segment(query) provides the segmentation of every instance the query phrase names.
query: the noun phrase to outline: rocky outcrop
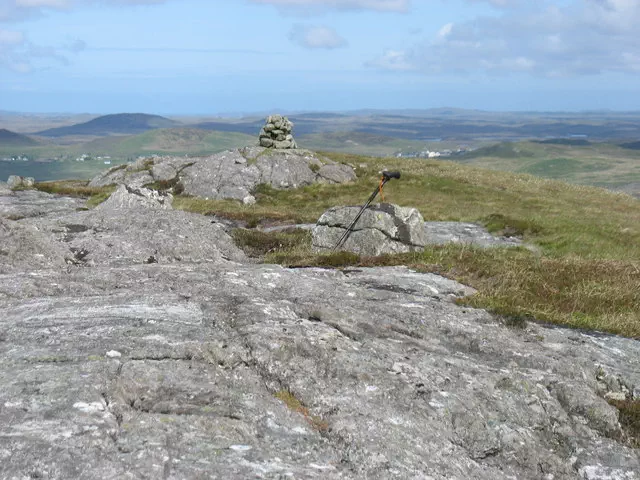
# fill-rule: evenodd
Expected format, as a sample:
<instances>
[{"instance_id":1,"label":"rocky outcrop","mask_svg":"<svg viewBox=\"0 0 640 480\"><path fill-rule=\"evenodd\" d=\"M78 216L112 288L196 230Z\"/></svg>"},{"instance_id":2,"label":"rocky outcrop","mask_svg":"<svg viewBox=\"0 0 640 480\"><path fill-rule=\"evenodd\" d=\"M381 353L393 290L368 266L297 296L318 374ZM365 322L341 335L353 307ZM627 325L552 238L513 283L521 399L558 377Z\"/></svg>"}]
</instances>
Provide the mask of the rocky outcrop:
<instances>
[{"instance_id":1,"label":"rocky outcrop","mask_svg":"<svg viewBox=\"0 0 640 480\"><path fill-rule=\"evenodd\" d=\"M491 234L481 225L472 223L460 222L440 222L430 221L425 223L426 240L428 244L437 244L458 243L474 245L483 247L506 246L516 246L523 245L522 241L519 237L495 236Z\"/></svg>"},{"instance_id":2,"label":"rocky outcrop","mask_svg":"<svg viewBox=\"0 0 640 480\"><path fill-rule=\"evenodd\" d=\"M3 190L0 184L0 217L17 220L26 217L34 217L57 212L65 212L76 209L83 209L86 202L82 199L53 195L33 190L27 190L14 192L9 189Z\"/></svg>"},{"instance_id":3,"label":"rocky outcrop","mask_svg":"<svg viewBox=\"0 0 640 480\"><path fill-rule=\"evenodd\" d=\"M29 188L33 187L35 183L35 179L32 177L26 177L15 175L10 175L7 181L7 184L10 189L25 188Z\"/></svg>"},{"instance_id":4,"label":"rocky outcrop","mask_svg":"<svg viewBox=\"0 0 640 480\"><path fill-rule=\"evenodd\" d=\"M173 195L142 187L136 188L121 184L115 192L110 195L108 199L96 207L97 210L106 210L126 208L149 208L172 209Z\"/></svg>"},{"instance_id":5,"label":"rocky outcrop","mask_svg":"<svg viewBox=\"0 0 640 480\"><path fill-rule=\"evenodd\" d=\"M266 184L277 189L297 188L317 182L324 183L341 183L353 181L356 177L352 167L338 163L307 150L277 150L258 147L247 147L239 149L227 151L206 157L182 158L170 157L155 157L141 160L129 165L115 167L97 176L90 182L89 186L103 186L113 184L124 184L133 188L139 188L145 185L157 188L170 188L180 193L212 199L236 199L251 203L253 190L260 184Z\"/></svg>"},{"instance_id":6,"label":"rocky outcrop","mask_svg":"<svg viewBox=\"0 0 640 480\"><path fill-rule=\"evenodd\" d=\"M266 122L259 134L259 146L263 147L281 149L293 149L298 148L292 134L293 124L287 117L277 114L275 115L271 115L266 118Z\"/></svg>"},{"instance_id":7,"label":"rocky outcrop","mask_svg":"<svg viewBox=\"0 0 640 480\"><path fill-rule=\"evenodd\" d=\"M365 255L381 255L387 253L400 253L419 250L427 244L423 218L417 209L385 203L372 205L364 211L339 249ZM341 239L360 211L362 207L333 207L322 214L312 232L314 249L320 251L333 249Z\"/></svg>"},{"instance_id":8,"label":"rocky outcrop","mask_svg":"<svg viewBox=\"0 0 640 480\"><path fill-rule=\"evenodd\" d=\"M400 253L420 250L427 245L441 245L449 243L461 243L483 247L508 246L516 246L523 245L522 240L516 237L495 236L491 234L481 225L461 222L424 222L421 215L416 209L389 204L371 205L362 215L341 245L339 249L363 255L380 255L388 253ZM325 212L315 225L302 225L298 227L312 230L313 248L320 252L334 249L360 211L361 207L333 207ZM526 248L534 248L527 244Z\"/></svg>"},{"instance_id":9,"label":"rocky outcrop","mask_svg":"<svg viewBox=\"0 0 640 480\"><path fill-rule=\"evenodd\" d=\"M0 181L0 195L7 195L11 193L11 190L6 182L4 182Z\"/></svg>"},{"instance_id":10,"label":"rocky outcrop","mask_svg":"<svg viewBox=\"0 0 640 480\"><path fill-rule=\"evenodd\" d=\"M249 264L221 228L206 218L174 210L134 206L89 211L60 211L0 222L0 478L234 478L410 479L639 479L639 451L625 446L616 411L604 398L613 394L629 399L640 399L640 344L634 340L532 324L513 329L487 312L457 305L455 299L474 290L437 275L417 273L403 267L332 270ZM89 253L69 264L64 258L84 247ZM5 197L9 203L30 192L15 192Z\"/></svg>"}]
</instances>

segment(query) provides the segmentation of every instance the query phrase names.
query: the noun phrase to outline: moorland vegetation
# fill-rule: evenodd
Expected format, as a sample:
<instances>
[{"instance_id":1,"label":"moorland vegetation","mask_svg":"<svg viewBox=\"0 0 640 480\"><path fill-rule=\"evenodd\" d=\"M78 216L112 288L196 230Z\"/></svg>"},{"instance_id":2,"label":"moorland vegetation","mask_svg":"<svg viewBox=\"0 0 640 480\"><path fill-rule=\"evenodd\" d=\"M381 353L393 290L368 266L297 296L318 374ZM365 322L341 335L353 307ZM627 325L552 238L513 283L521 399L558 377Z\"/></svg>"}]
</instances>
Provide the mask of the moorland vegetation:
<instances>
[{"instance_id":1,"label":"moorland vegetation","mask_svg":"<svg viewBox=\"0 0 640 480\"><path fill-rule=\"evenodd\" d=\"M253 206L230 200L212 200L176 195L174 208L236 220L247 228L236 228L233 237L249 254L263 261L298 268L317 266L335 268L393 265L404 265L419 271L439 273L475 288L478 292L459 301L463 304L486 309L501 316L508 325L522 326L528 321L544 322L640 338L640 202L631 196L594 187L575 185L528 175L489 170L452 162L370 157L326 152L329 158L353 165L358 175L357 182L340 185L317 184L295 190L276 190L260 186L255 193L257 203ZM483 223L492 233L522 237L526 246L483 249L462 244L428 247L422 252L374 257L364 257L345 252L319 254L312 252L309 232L294 228L297 223L314 223L326 209L336 205L359 205L365 201L383 169L401 170L402 179L385 187L385 201L417 208L427 221L461 221ZM86 182L40 182L36 188L54 193L88 196L93 205L109 195L109 189L89 189ZM266 232L259 228L275 224L292 226L288 231Z\"/></svg>"}]
</instances>

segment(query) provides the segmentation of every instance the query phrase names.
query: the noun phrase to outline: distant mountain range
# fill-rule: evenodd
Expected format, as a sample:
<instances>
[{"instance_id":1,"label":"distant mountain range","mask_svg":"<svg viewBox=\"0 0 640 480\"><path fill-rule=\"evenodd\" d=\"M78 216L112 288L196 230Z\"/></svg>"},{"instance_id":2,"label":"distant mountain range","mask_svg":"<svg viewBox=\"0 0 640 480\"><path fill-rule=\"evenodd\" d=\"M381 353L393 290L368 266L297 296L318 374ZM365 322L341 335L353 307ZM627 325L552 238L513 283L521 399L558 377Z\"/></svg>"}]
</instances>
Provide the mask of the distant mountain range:
<instances>
[{"instance_id":1,"label":"distant mountain range","mask_svg":"<svg viewBox=\"0 0 640 480\"><path fill-rule=\"evenodd\" d=\"M74 135L87 135L104 136L122 134L131 135L145 132L149 130L161 128L170 128L184 125L180 122L166 118L161 116L138 113L124 113L120 114L112 114L98 117L87 122L63 127L53 128L35 133L38 135L48 137L58 137Z\"/></svg>"},{"instance_id":2,"label":"distant mountain range","mask_svg":"<svg viewBox=\"0 0 640 480\"><path fill-rule=\"evenodd\" d=\"M9 130L5 129L0 129L0 145L7 147L28 147L35 146L39 145L39 142L25 135L13 132Z\"/></svg>"},{"instance_id":3,"label":"distant mountain range","mask_svg":"<svg viewBox=\"0 0 640 480\"><path fill-rule=\"evenodd\" d=\"M424 111L409 111L405 112L366 111L350 114L325 112L292 114L287 117L294 123L294 136L330 133L355 132L407 140L426 141L453 139L460 141L479 139L507 139L514 140L532 138L538 139L565 138L578 143L587 139L609 139L634 140L640 136L639 113L631 113L598 117L575 114L549 114L549 119L540 113L497 113L449 109L435 109ZM257 136L265 120L263 116L255 116L236 119L219 119L203 121L196 119L180 121L157 115L138 113L123 113L101 116L86 122L39 131L35 135L52 138L80 136L105 137L115 135L137 135L154 129L185 128L224 132L234 132Z\"/></svg>"}]
</instances>

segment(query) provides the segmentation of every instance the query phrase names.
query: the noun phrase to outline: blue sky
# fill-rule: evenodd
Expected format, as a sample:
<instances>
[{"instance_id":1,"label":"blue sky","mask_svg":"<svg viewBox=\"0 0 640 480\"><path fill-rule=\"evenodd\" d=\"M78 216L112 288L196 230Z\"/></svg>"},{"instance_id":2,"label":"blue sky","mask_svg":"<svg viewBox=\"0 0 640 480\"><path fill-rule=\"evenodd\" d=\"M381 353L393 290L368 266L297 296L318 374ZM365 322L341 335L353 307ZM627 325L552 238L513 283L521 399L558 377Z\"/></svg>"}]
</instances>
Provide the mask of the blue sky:
<instances>
[{"instance_id":1,"label":"blue sky","mask_svg":"<svg viewBox=\"0 0 640 480\"><path fill-rule=\"evenodd\" d=\"M278 111L341 111L370 108L389 109L452 107L492 110L640 110L640 0L164 0L0 0L0 110L31 112L70 112L111 113L136 111L163 114L215 114Z\"/></svg>"}]
</instances>

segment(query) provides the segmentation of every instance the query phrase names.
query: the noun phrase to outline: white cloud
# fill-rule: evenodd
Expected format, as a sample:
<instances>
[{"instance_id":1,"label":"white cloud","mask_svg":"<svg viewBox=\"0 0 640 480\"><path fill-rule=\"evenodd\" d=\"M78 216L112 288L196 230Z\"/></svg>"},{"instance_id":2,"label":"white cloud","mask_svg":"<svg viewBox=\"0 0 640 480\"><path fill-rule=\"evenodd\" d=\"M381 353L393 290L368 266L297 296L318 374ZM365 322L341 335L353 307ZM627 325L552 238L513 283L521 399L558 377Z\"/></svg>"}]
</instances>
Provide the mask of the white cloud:
<instances>
[{"instance_id":1,"label":"white cloud","mask_svg":"<svg viewBox=\"0 0 640 480\"><path fill-rule=\"evenodd\" d=\"M312 49L333 49L342 47L347 45L347 41L337 33L334 29L323 26L316 26L294 25L289 35L289 39L300 46Z\"/></svg>"},{"instance_id":2,"label":"white cloud","mask_svg":"<svg viewBox=\"0 0 640 480\"><path fill-rule=\"evenodd\" d=\"M17 7L32 8L37 8L41 7L50 8L65 8L69 6L69 0L17 0L14 2Z\"/></svg>"},{"instance_id":3,"label":"white cloud","mask_svg":"<svg viewBox=\"0 0 640 480\"><path fill-rule=\"evenodd\" d=\"M21 32L5 30L0 30L0 46L4 46L17 45L23 43L24 39L24 35Z\"/></svg>"},{"instance_id":4,"label":"white cloud","mask_svg":"<svg viewBox=\"0 0 640 480\"><path fill-rule=\"evenodd\" d=\"M273 5L278 7L303 10L316 9L358 10L369 10L393 12L400 12L404 13L409 11L410 4L410 0L249 0L254 3Z\"/></svg>"},{"instance_id":5,"label":"white cloud","mask_svg":"<svg viewBox=\"0 0 640 480\"><path fill-rule=\"evenodd\" d=\"M64 65L69 64L68 53L76 54L86 48L85 42L79 39L73 40L63 47L53 47L34 44L23 33L0 28L0 68L5 68L20 73L28 73L38 68L43 68L51 64ZM0 0L0 25L20 21L26 19L45 15L47 11L57 10L64 11L93 4L134 5L156 4L163 3L170 0Z\"/></svg>"},{"instance_id":6,"label":"white cloud","mask_svg":"<svg viewBox=\"0 0 640 480\"><path fill-rule=\"evenodd\" d=\"M382 56L366 64L366 66L384 70L397 71L407 71L416 70L416 68L407 58L407 52L400 50L388 50L384 52Z\"/></svg>"},{"instance_id":7,"label":"white cloud","mask_svg":"<svg viewBox=\"0 0 640 480\"><path fill-rule=\"evenodd\" d=\"M0 22L9 22L22 20L26 18L42 16L49 10L59 10L63 11L94 4L133 5L146 5L166 3L167 0L1 0L0 7Z\"/></svg>"},{"instance_id":8,"label":"white cloud","mask_svg":"<svg viewBox=\"0 0 640 480\"><path fill-rule=\"evenodd\" d=\"M69 60L66 55L69 53L77 53L85 49L86 45L82 40L75 40L70 42L62 48L56 48L34 44L21 32L3 29L0 28L0 68L5 68L18 73L28 73L38 68L46 67L52 64L63 65L69 64Z\"/></svg>"},{"instance_id":9,"label":"white cloud","mask_svg":"<svg viewBox=\"0 0 640 480\"><path fill-rule=\"evenodd\" d=\"M437 36L440 38L444 38L448 36L450 34L453 27L453 23L448 23L444 25L443 25L438 32Z\"/></svg>"},{"instance_id":10,"label":"white cloud","mask_svg":"<svg viewBox=\"0 0 640 480\"><path fill-rule=\"evenodd\" d=\"M570 76L608 72L637 72L640 41L637 27L640 23L640 0L575 0L561 7L545 0L541 0L538 8L527 6L503 11L495 16L480 17L467 22L444 24L432 38L405 49L403 55L394 57L385 52L367 65L393 70L418 70L429 74L452 73L471 73L506 74L514 72L525 72L539 76Z\"/></svg>"}]
</instances>

